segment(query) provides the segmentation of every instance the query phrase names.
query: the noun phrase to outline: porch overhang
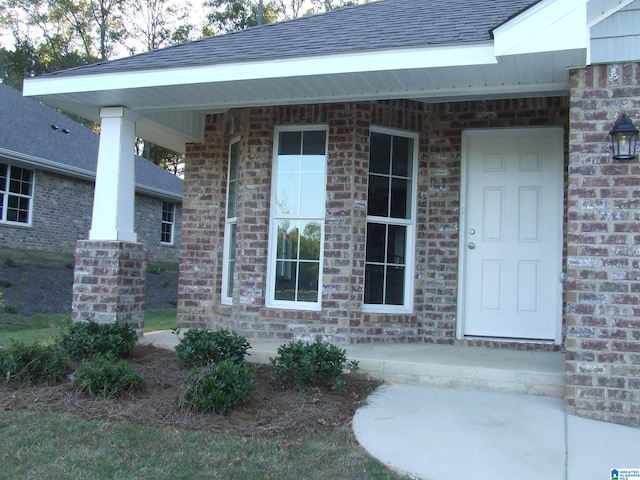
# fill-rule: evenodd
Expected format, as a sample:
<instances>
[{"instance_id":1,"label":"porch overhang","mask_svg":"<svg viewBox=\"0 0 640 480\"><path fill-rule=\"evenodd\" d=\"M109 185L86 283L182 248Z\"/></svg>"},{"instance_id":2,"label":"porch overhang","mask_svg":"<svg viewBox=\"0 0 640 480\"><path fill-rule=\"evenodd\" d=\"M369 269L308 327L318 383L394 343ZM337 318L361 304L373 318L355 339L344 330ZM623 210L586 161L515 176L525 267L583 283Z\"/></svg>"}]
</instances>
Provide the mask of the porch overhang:
<instances>
[{"instance_id":1,"label":"porch overhang","mask_svg":"<svg viewBox=\"0 0 640 480\"><path fill-rule=\"evenodd\" d=\"M540 3L494 30L492 40L480 43L357 51L339 54L271 58L264 60L150 68L135 68L105 73L94 70L89 73L71 71L25 80L23 94L35 97L52 106L94 121L99 120L100 107L123 106L137 113L136 134L144 139L182 153L186 143L203 141L205 115L234 108L387 99L413 99L425 102L455 101L473 99L566 95L569 90L569 69L585 67L588 56L588 31L586 23L586 0L541 1ZM551 17L558 17L559 21L540 23ZM554 35L562 30L563 36Z\"/></svg>"}]
</instances>

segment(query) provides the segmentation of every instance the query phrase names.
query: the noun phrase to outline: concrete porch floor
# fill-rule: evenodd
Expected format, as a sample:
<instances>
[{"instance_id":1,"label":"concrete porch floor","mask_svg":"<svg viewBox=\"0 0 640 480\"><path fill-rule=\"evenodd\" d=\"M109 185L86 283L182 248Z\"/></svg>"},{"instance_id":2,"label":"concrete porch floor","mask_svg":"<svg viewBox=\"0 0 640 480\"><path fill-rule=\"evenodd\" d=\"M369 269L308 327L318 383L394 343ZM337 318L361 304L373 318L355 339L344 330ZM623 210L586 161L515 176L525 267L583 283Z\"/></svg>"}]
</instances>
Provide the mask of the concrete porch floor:
<instances>
[{"instance_id":1,"label":"concrete porch floor","mask_svg":"<svg viewBox=\"0 0 640 480\"><path fill-rule=\"evenodd\" d=\"M392 384L402 384L470 390L563 397L565 363L564 352L535 352L460 346L421 344L374 344L343 345L350 360L357 360L361 371ZM268 363L270 357L276 356L278 347L287 341L249 339L251 345L249 362ZM178 337L170 331L146 333L141 341L163 347L173 348L178 342Z\"/></svg>"}]
</instances>

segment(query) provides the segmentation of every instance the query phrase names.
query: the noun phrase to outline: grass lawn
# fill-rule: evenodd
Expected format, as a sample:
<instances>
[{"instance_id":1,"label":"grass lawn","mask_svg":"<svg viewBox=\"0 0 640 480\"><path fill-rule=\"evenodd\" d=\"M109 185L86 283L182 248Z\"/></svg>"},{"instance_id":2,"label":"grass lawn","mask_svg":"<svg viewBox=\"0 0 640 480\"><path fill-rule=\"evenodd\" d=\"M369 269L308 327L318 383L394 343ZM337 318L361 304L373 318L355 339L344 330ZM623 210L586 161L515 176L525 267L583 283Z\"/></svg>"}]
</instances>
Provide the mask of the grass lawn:
<instances>
[{"instance_id":1,"label":"grass lawn","mask_svg":"<svg viewBox=\"0 0 640 480\"><path fill-rule=\"evenodd\" d=\"M59 332L61 326L70 319L70 315L54 315L48 314L36 315L28 317L9 314L4 314L0 316L0 345L5 345L9 343L10 339L20 340L26 343L31 343L35 341L47 342L56 337ZM145 311L145 320L144 331L148 332L173 329L176 327L176 310L172 308L170 309L158 309Z\"/></svg>"},{"instance_id":2,"label":"grass lawn","mask_svg":"<svg viewBox=\"0 0 640 480\"><path fill-rule=\"evenodd\" d=\"M0 411L0 431L3 440L0 445L0 477L46 480L89 478L96 480L105 479L183 479L187 480L208 479L296 479L381 479L398 480L406 477L398 476L370 457L357 445L348 426L330 435L313 435L302 438L247 438L201 431L188 431L171 428L149 428L127 423L102 420L87 420L66 415Z\"/></svg>"}]
</instances>

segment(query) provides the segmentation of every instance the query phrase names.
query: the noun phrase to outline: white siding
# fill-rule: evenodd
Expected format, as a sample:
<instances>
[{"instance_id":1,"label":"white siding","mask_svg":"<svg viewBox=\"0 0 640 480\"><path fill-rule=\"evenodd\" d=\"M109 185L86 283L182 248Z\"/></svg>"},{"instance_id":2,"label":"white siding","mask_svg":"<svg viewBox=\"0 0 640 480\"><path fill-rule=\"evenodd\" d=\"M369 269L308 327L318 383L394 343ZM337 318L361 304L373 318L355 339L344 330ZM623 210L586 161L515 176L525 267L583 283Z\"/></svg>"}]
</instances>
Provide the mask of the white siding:
<instances>
[{"instance_id":1,"label":"white siding","mask_svg":"<svg viewBox=\"0 0 640 480\"><path fill-rule=\"evenodd\" d=\"M591 40L591 64L629 61L634 61L640 59L640 0L636 0L604 19L592 25L590 30ZM589 0L589 21L596 21L602 14L607 12L609 8L613 8L610 4L618 5L618 1L604 0Z\"/></svg>"}]
</instances>

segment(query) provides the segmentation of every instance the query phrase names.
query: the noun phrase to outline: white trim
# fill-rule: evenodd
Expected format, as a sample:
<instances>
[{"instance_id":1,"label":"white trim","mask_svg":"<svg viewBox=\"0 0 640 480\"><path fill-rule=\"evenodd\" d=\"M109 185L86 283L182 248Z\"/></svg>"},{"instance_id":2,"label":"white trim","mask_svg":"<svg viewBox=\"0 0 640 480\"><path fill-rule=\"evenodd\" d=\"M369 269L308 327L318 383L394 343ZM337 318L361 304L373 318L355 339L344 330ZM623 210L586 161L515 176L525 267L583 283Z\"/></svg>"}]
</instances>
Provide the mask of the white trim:
<instances>
[{"instance_id":1,"label":"white trim","mask_svg":"<svg viewBox=\"0 0 640 480\"><path fill-rule=\"evenodd\" d=\"M328 147L329 127L325 124L294 124L276 126L274 133L273 160L272 165L271 193L269 229L269 241L267 259L267 273L265 307L272 308L308 311L321 311L322 307L323 276L324 260L324 247L326 211L326 173L328 162ZM321 227L321 233L319 263L318 302L308 302L275 300L275 279L277 258L277 219L289 218L293 220L301 219L301 217L281 217L275 218L275 212L277 189L277 173L279 138L280 132L315 131L322 130L326 132L325 141L325 178L323 183L325 186L323 210L323 217L311 217L303 219L319 220Z\"/></svg>"},{"instance_id":2,"label":"white trim","mask_svg":"<svg viewBox=\"0 0 640 480\"><path fill-rule=\"evenodd\" d=\"M495 42L495 55L499 57L505 55L513 55L564 50L583 49L589 50L589 30L587 26L587 0L543 0L497 28L493 31Z\"/></svg>"},{"instance_id":3,"label":"white trim","mask_svg":"<svg viewBox=\"0 0 640 480\"><path fill-rule=\"evenodd\" d=\"M459 227L458 264L456 339L468 338L464 335L463 323L465 318L464 303L465 291L464 287L465 283L466 241L466 229L467 221L466 214L467 196L469 177L468 173L470 153L469 148L469 140L473 138L493 137L499 134L507 134L518 135L524 133L528 136L548 136L549 132L555 132L564 138L564 130L560 127L524 127L462 130L461 139L460 201L459 212ZM557 286L561 300L558 306L556 328L554 344L562 344L562 285L559 280ZM560 235L559 248L562 249L563 223L563 217L561 214L557 219ZM531 343L530 340L513 339L512 341ZM563 164L559 168L559 174L562 176ZM562 202L562 188L558 202ZM508 338L502 338L501 341L508 341ZM545 343L545 341L537 341L534 343Z\"/></svg>"},{"instance_id":4,"label":"white trim","mask_svg":"<svg viewBox=\"0 0 640 480\"><path fill-rule=\"evenodd\" d=\"M365 304L363 297L362 313L393 314L412 314L414 308L415 286L415 252L417 224L417 201L419 150L419 133L405 130L371 125L370 131L387 135L404 137L413 139L413 152L411 192L411 219L401 219L367 216L365 222L376 222L378 218L383 223L387 225L391 224L406 225L407 229L406 242L404 305L396 305Z\"/></svg>"},{"instance_id":5,"label":"white trim","mask_svg":"<svg viewBox=\"0 0 640 480\"><path fill-rule=\"evenodd\" d=\"M23 90L24 96L53 95L57 94L178 85L187 85L233 81L267 79L320 75L330 75L361 72L384 71L411 69L496 64L493 45L491 42L475 44L358 52L354 53L274 59L188 67L160 68L131 71L77 75L52 75L25 79Z\"/></svg>"}]
</instances>

